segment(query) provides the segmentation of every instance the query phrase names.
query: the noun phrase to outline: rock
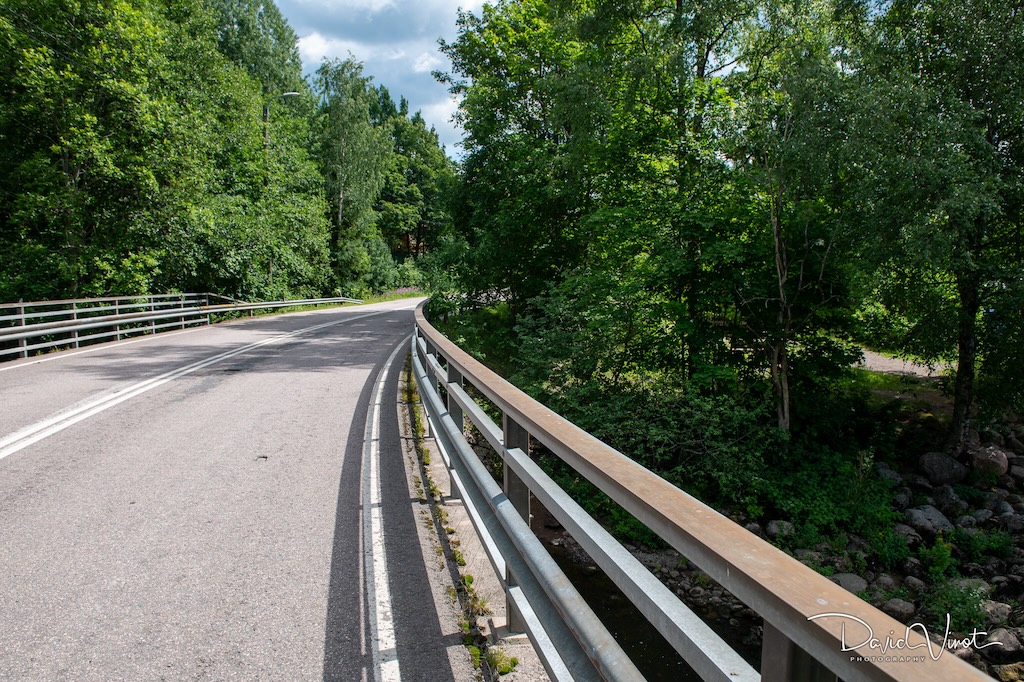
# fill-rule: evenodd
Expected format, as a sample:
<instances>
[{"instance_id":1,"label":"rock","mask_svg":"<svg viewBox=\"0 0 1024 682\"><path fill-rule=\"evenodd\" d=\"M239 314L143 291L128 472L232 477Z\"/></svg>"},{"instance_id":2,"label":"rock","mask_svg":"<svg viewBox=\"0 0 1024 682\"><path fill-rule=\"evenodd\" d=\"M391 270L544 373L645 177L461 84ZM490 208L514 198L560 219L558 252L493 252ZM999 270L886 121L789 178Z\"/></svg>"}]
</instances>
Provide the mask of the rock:
<instances>
[{"instance_id":1,"label":"rock","mask_svg":"<svg viewBox=\"0 0 1024 682\"><path fill-rule=\"evenodd\" d=\"M1002 515L996 518L996 524L999 529L1006 531L1012 534L1016 534L1024 531L1024 515L1013 513Z\"/></svg>"},{"instance_id":2,"label":"rock","mask_svg":"<svg viewBox=\"0 0 1024 682\"><path fill-rule=\"evenodd\" d=\"M954 527L945 515L933 506L927 505L905 510L905 523L921 534L924 539L933 540L940 531L952 531Z\"/></svg>"},{"instance_id":3,"label":"rock","mask_svg":"<svg viewBox=\"0 0 1024 682\"><path fill-rule=\"evenodd\" d=\"M982 474L999 476L1007 472L1009 465L1006 453L997 446L991 444L991 446L976 449L971 452L971 461L973 469Z\"/></svg>"},{"instance_id":4,"label":"rock","mask_svg":"<svg viewBox=\"0 0 1024 682\"><path fill-rule=\"evenodd\" d=\"M990 600L987 600L982 603L982 608L986 615L987 625L994 625L1005 624L1009 617L1012 610L1011 606L1007 604Z\"/></svg>"},{"instance_id":5,"label":"rock","mask_svg":"<svg viewBox=\"0 0 1024 682\"><path fill-rule=\"evenodd\" d=\"M916 489L925 492L929 492L933 489L933 485L926 476L919 474L912 474L906 477L906 482L910 485L912 489Z\"/></svg>"},{"instance_id":6,"label":"rock","mask_svg":"<svg viewBox=\"0 0 1024 682\"><path fill-rule=\"evenodd\" d=\"M895 579L890 575L883 573L876 578L872 584L872 588L877 591L884 593L894 591L897 586Z\"/></svg>"},{"instance_id":7,"label":"rock","mask_svg":"<svg viewBox=\"0 0 1024 682\"><path fill-rule=\"evenodd\" d=\"M966 477L968 472L967 468L945 453L937 452L931 452L923 455L919 458L918 467L932 485L940 485L957 483L963 481Z\"/></svg>"},{"instance_id":8,"label":"rock","mask_svg":"<svg viewBox=\"0 0 1024 682\"><path fill-rule=\"evenodd\" d=\"M806 564L819 565L821 564L822 558L821 553L808 549L797 549L794 553L796 559Z\"/></svg>"},{"instance_id":9,"label":"rock","mask_svg":"<svg viewBox=\"0 0 1024 682\"><path fill-rule=\"evenodd\" d=\"M983 523L987 521L992 518L993 514L992 510L986 509L980 509L975 511L972 515L979 523Z\"/></svg>"},{"instance_id":10,"label":"rock","mask_svg":"<svg viewBox=\"0 0 1024 682\"><path fill-rule=\"evenodd\" d=\"M911 592L919 595L924 593L927 589L927 585L919 578L911 575L906 577L903 582L903 585Z\"/></svg>"},{"instance_id":11,"label":"rock","mask_svg":"<svg viewBox=\"0 0 1024 682\"><path fill-rule=\"evenodd\" d=\"M868 582L861 577L852 573L838 573L831 576L831 580L851 593L856 594L867 590Z\"/></svg>"},{"instance_id":12,"label":"rock","mask_svg":"<svg viewBox=\"0 0 1024 682\"><path fill-rule=\"evenodd\" d=\"M978 433L982 442L999 446L1004 445L1005 440L1002 434L993 429L983 429Z\"/></svg>"},{"instance_id":13,"label":"rock","mask_svg":"<svg viewBox=\"0 0 1024 682\"><path fill-rule=\"evenodd\" d=\"M936 506L947 516L954 516L962 513L968 509L968 505L959 497L949 484L936 487L933 494Z\"/></svg>"},{"instance_id":14,"label":"rock","mask_svg":"<svg viewBox=\"0 0 1024 682\"><path fill-rule=\"evenodd\" d=\"M883 611L897 620L905 623L911 619L916 613L916 608L912 603L902 599L892 598L885 602L882 606Z\"/></svg>"},{"instance_id":15,"label":"rock","mask_svg":"<svg viewBox=\"0 0 1024 682\"><path fill-rule=\"evenodd\" d=\"M954 525L958 528L967 529L976 527L978 522L973 516L965 515L955 518Z\"/></svg>"},{"instance_id":16,"label":"rock","mask_svg":"<svg viewBox=\"0 0 1024 682\"><path fill-rule=\"evenodd\" d=\"M901 523L896 523L894 526L893 531L895 535L903 537L907 543L908 547L912 549L916 548L922 541L921 535L912 527Z\"/></svg>"},{"instance_id":17,"label":"rock","mask_svg":"<svg viewBox=\"0 0 1024 682\"><path fill-rule=\"evenodd\" d=\"M794 528L793 524L787 521L779 520L773 520L768 522L766 529L767 535L771 538L775 538L792 536L794 533Z\"/></svg>"},{"instance_id":18,"label":"rock","mask_svg":"<svg viewBox=\"0 0 1024 682\"><path fill-rule=\"evenodd\" d=\"M996 492L990 491L983 491L978 493L978 507L994 511L1002 499Z\"/></svg>"},{"instance_id":19,"label":"rock","mask_svg":"<svg viewBox=\"0 0 1024 682\"><path fill-rule=\"evenodd\" d=\"M1007 663L1019 658L1024 649L1017 637L1004 628L997 628L988 635L979 647L980 653L988 660L995 663Z\"/></svg>"},{"instance_id":20,"label":"rock","mask_svg":"<svg viewBox=\"0 0 1024 682\"><path fill-rule=\"evenodd\" d=\"M1016 435L1012 435L1006 438L1005 445L1007 448L1017 455L1024 455L1024 443Z\"/></svg>"},{"instance_id":21,"label":"rock","mask_svg":"<svg viewBox=\"0 0 1024 682\"><path fill-rule=\"evenodd\" d=\"M919 578L925 574L924 566L920 560L915 557L908 557L901 562L900 568L902 573L908 577L912 576L916 578Z\"/></svg>"},{"instance_id":22,"label":"rock","mask_svg":"<svg viewBox=\"0 0 1024 682\"><path fill-rule=\"evenodd\" d=\"M992 673L993 677L1001 682L1024 682L1024 663L1015 663L1006 665L997 665L992 667Z\"/></svg>"},{"instance_id":23,"label":"rock","mask_svg":"<svg viewBox=\"0 0 1024 682\"><path fill-rule=\"evenodd\" d=\"M760 536L762 535L762 531L761 527L758 523L753 522L746 524L745 529L754 534Z\"/></svg>"},{"instance_id":24,"label":"rock","mask_svg":"<svg viewBox=\"0 0 1024 682\"><path fill-rule=\"evenodd\" d=\"M876 464L876 470L880 478L890 482L895 486L901 485L903 482L903 477L885 463L880 462Z\"/></svg>"},{"instance_id":25,"label":"rock","mask_svg":"<svg viewBox=\"0 0 1024 682\"><path fill-rule=\"evenodd\" d=\"M1000 500L996 507L993 511L996 516L1000 516L1009 514L1013 514L1015 510L1014 510L1013 506L1008 503L1004 500Z\"/></svg>"},{"instance_id":26,"label":"rock","mask_svg":"<svg viewBox=\"0 0 1024 682\"><path fill-rule=\"evenodd\" d=\"M1015 480L1020 480L1024 479L1024 466L1014 464L1009 467L1009 473Z\"/></svg>"},{"instance_id":27,"label":"rock","mask_svg":"<svg viewBox=\"0 0 1024 682\"><path fill-rule=\"evenodd\" d=\"M892 505L898 510L902 511L909 507L912 501L912 497L910 491L902 488L901 490L892 495ZM1024 467L1021 467L1022 472L1024 472Z\"/></svg>"}]
</instances>

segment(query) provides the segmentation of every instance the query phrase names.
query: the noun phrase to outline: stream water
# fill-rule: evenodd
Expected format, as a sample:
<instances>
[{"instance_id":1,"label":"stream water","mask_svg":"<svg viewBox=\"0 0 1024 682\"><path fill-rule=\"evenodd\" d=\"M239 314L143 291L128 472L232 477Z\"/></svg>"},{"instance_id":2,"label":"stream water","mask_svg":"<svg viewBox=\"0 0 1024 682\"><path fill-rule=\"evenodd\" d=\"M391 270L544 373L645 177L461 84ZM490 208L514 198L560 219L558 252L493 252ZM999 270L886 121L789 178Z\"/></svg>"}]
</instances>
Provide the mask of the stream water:
<instances>
[{"instance_id":1,"label":"stream water","mask_svg":"<svg viewBox=\"0 0 1024 682\"><path fill-rule=\"evenodd\" d=\"M700 678L606 575L599 571L593 572L573 560L564 548L546 543L546 547L563 571L649 682L700 682ZM760 667L760 648L742 642L748 634L746 630L738 631L724 619L705 618L705 622L754 667Z\"/></svg>"}]
</instances>

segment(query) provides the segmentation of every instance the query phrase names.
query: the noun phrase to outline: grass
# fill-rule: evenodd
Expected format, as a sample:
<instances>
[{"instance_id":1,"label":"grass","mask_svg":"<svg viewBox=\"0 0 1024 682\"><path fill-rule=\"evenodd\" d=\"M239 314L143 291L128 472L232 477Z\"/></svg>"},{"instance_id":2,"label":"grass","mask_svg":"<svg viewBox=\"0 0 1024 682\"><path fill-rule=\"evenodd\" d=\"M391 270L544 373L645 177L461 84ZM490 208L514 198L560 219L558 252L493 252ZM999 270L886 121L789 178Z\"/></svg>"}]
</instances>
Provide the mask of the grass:
<instances>
[{"instance_id":1,"label":"grass","mask_svg":"<svg viewBox=\"0 0 1024 682\"><path fill-rule=\"evenodd\" d=\"M418 288L408 287L378 294L374 294L362 300L364 304L387 302L409 298L425 297L426 293Z\"/></svg>"}]
</instances>

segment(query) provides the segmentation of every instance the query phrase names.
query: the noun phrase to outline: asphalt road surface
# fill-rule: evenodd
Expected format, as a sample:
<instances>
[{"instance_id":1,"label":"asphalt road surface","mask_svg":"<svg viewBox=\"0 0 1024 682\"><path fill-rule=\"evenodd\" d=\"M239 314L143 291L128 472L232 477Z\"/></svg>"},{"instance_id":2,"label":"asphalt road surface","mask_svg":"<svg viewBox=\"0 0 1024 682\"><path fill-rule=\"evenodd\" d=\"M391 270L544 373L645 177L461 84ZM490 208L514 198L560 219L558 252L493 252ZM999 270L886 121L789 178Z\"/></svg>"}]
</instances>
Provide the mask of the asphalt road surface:
<instances>
[{"instance_id":1,"label":"asphalt road surface","mask_svg":"<svg viewBox=\"0 0 1024 682\"><path fill-rule=\"evenodd\" d=\"M415 300L252 319L0 364L0 680L419 680L438 682L457 679L430 592L402 461L395 397Z\"/></svg>"}]
</instances>

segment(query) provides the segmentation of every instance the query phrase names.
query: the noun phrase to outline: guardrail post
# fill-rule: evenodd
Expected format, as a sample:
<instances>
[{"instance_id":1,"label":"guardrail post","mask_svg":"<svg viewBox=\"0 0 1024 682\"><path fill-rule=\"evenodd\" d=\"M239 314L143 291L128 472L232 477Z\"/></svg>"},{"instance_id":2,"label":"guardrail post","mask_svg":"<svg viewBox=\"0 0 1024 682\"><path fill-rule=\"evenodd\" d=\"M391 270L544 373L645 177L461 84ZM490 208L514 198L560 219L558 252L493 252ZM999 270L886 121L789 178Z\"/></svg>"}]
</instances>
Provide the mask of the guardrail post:
<instances>
[{"instance_id":1,"label":"guardrail post","mask_svg":"<svg viewBox=\"0 0 1024 682\"><path fill-rule=\"evenodd\" d=\"M120 316L120 299L116 298L114 300L114 310L115 316ZM118 322L115 326L116 336L116 340L121 340L121 327Z\"/></svg>"},{"instance_id":2,"label":"guardrail post","mask_svg":"<svg viewBox=\"0 0 1024 682\"><path fill-rule=\"evenodd\" d=\"M503 490L507 498L512 502L513 506L529 525L531 518L530 508L531 502L531 494L528 487L506 463L503 467ZM513 420L509 415L503 414L503 426L504 444L507 450L517 448L528 454L530 450L530 436L526 429ZM526 623L512 599L506 594L506 611L509 631L517 633L526 631ZM507 569L506 581L509 586L517 584L514 575Z\"/></svg>"},{"instance_id":3,"label":"guardrail post","mask_svg":"<svg viewBox=\"0 0 1024 682\"><path fill-rule=\"evenodd\" d=\"M763 638L761 662L761 682L838 682L838 677L809 654L797 646L783 634L765 620L763 626Z\"/></svg>"},{"instance_id":4,"label":"guardrail post","mask_svg":"<svg viewBox=\"0 0 1024 682\"><path fill-rule=\"evenodd\" d=\"M72 332L73 344L73 348L80 348L78 331L77 329ZM72 301L71 307L73 320L78 320L77 309L77 303Z\"/></svg>"},{"instance_id":5,"label":"guardrail post","mask_svg":"<svg viewBox=\"0 0 1024 682\"><path fill-rule=\"evenodd\" d=\"M179 297L179 307L183 309L185 306L185 301L184 296L182 293ZM180 329L185 329L184 316L179 317Z\"/></svg>"},{"instance_id":6,"label":"guardrail post","mask_svg":"<svg viewBox=\"0 0 1024 682\"><path fill-rule=\"evenodd\" d=\"M465 427L463 410L456 400L451 391L447 391L447 410L454 423L464 432ZM463 386L463 378L461 374L455 367L453 363L449 360L447 366L447 380L448 384L456 384L459 386ZM449 469L449 490L451 490L453 496L461 496L462 492L456 490Z\"/></svg>"},{"instance_id":7,"label":"guardrail post","mask_svg":"<svg viewBox=\"0 0 1024 682\"><path fill-rule=\"evenodd\" d=\"M156 298L152 295L148 296L150 311L151 313L155 314L155 304ZM156 319L150 321L151 331L154 334L156 334Z\"/></svg>"},{"instance_id":8,"label":"guardrail post","mask_svg":"<svg viewBox=\"0 0 1024 682\"><path fill-rule=\"evenodd\" d=\"M20 305L16 307L18 318L16 326L25 326L25 307ZM18 345L23 349L18 354L19 357L24 358L28 357L27 350L23 350L27 347L27 339L18 339ZM19 304L23 302L23 299L19 298Z\"/></svg>"}]
</instances>

